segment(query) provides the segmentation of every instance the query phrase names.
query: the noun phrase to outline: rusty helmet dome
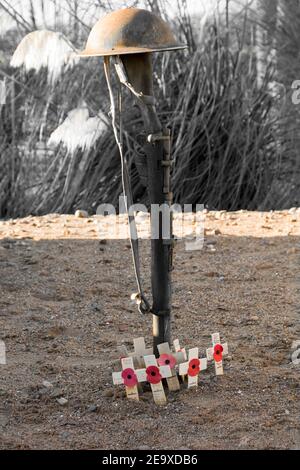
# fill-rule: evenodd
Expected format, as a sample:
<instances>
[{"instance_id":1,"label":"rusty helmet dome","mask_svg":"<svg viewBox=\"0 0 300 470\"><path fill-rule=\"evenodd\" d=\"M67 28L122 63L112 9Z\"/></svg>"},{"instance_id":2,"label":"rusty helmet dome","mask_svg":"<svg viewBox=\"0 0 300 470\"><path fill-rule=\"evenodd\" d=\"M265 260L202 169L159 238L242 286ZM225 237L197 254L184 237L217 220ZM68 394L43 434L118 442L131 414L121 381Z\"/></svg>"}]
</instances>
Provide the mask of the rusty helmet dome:
<instances>
[{"instance_id":1,"label":"rusty helmet dome","mask_svg":"<svg viewBox=\"0 0 300 470\"><path fill-rule=\"evenodd\" d=\"M187 45L182 45L177 42L168 24L160 18L151 12L143 9L133 8L127 8L112 12L101 19L94 25L87 40L86 49L79 54L81 57L119 55L141 53L147 53L163 51L185 49Z\"/></svg>"}]
</instances>

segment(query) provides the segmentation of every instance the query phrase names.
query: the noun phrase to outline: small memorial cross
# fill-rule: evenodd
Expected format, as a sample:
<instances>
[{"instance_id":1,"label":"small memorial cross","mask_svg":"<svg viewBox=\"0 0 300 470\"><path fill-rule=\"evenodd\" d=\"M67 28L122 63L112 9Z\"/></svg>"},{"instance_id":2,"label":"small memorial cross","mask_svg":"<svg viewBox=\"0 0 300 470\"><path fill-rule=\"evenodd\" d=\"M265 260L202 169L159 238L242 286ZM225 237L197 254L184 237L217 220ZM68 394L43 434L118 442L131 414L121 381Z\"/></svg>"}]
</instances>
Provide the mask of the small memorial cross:
<instances>
[{"instance_id":1,"label":"small memorial cross","mask_svg":"<svg viewBox=\"0 0 300 470\"><path fill-rule=\"evenodd\" d=\"M188 376L188 388L198 387L198 377L200 372L207 369L207 358L199 359L199 348L193 348L188 351L188 362L183 363L179 365L179 374L183 376Z\"/></svg>"},{"instance_id":2,"label":"small memorial cross","mask_svg":"<svg viewBox=\"0 0 300 470\"><path fill-rule=\"evenodd\" d=\"M173 345L174 345L175 352L182 352L184 356L185 362L187 359L186 349L185 348L181 348L181 347L180 343L178 339L177 339L173 341Z\"/></svg>"},{"instance_id":3,"label":"small memorial cross","mask_svg":"<svg viewBox=\"0 0 300 470\"><path fill-rule=\"evenodd\" d=\"M227 343L221 344L220 337L220 333L216 333L212 335L212 341L213 345L212 347L207 349L207 353L206 351L208 361L210 361L214 360L215 366L216 375L219 376L224 374L223 367L223 359L224 355L228 355L228 345Z\"/></svg>"},{"instance_id":4,"label":"small memorial cross","mask_svg":"<svg viewBox=\"0 0 300 470\"><path fill-rule=\"evenodd\" d=\"M166 365L158 367L156 359L154 355L149 355L144 357L146 368L146 381L150 383L151 388L154 400L157 405L166 405L167 401L162 381L163 378L169 379L168 378L172 377L172 372L170 366Z\"/></svg>"},{"instance_id":5,"label":"small memorial cross","mask_svg":"<svg viewBox=\"0 0 300 470\"><path fill-rule=\"evenodd\" d=\"M128 399L131 399L139 402L138 383L144 381L145 375L145 370L135 370L134 368L133 357L127 358L121 358L122 368L122 372L113 372L113 381L114 385L125 385L126 394Z\"/></svg>"},{"instance_id":6,"label":"small memorial cross","mask_svg":"<svg viewBox=\"0 0 300 470\"><path fill-rule=\"evenodd\" d=\"M138 367L144 367L145 365L144 360L144 356L152 355L153 353L153 348L146 348L145 340L144 337L140 337L133 340L134 350L133 352L129 353L129 357L133 357L134 361L137 363Z\"/></svg>"},{"instance_id":7,"label":"small memorial cross","mask_svg":"<svg viewBox=\"0 0 300 470\"><path fill-rule=\"evenodd\" d=\"M175 353L172 352L168 343L162 343L164 344L158 345L158 349L160 356L157 361L160 366L170 366L173 377L167 378L168 387L170 391L176 391L180 390L180 385L177 374L176 369L176 365L184 362L185 358L184 354L181 350Z\"/></svg>"}]
</instances>

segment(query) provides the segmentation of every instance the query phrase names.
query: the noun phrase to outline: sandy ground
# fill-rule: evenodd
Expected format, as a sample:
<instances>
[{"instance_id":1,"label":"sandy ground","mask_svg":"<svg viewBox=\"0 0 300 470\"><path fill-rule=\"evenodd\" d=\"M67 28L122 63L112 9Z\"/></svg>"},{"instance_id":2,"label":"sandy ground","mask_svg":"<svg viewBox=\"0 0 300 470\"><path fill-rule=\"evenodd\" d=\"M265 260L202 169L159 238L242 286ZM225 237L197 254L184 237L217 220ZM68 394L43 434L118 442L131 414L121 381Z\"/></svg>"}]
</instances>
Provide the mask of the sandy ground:
<instances>
[{"instance_id":1,"label":"sandy ground","mask_svg":"<svg viewBox=\"0 0 300 470\"><path fill-rule=\"evenodd\" d=\"M122 388L112 387L111 372L119 369L120 346L125 345L130 348L134 337L145 336L148 346L151 342L151 317L141 317L130 302L130 294L136 290L128 240L115 240L103 219L80 219L70 216L49 215L44 217L0 222L0 339L4 340L7 348L7 366L0 365L0 449L300 449L299 392L299 366L292 365L292 343L300 339L299 308L300 211L262 213L207 213L205 224L205 245L201 251L187 252L183 240L177 242L175 259L173 309L173 335L186 347L199 347L202 354L209 345L211 332L220 331L222 339L229 343L230 355L225 360L225 376L216 379L213 366L201 376L199 389L193 392L183 388L179 393L168 394L168 405L161 408L154 406L149 390L143 394L140 403L132 403L125 399ZM149 243L145 239L142 243L144 268L147 286L149 282ZM57 401L61 398L68 400L64 406ZM192 226L190 218L186 227L188 233Z\"/></svg>"}]
</instances>

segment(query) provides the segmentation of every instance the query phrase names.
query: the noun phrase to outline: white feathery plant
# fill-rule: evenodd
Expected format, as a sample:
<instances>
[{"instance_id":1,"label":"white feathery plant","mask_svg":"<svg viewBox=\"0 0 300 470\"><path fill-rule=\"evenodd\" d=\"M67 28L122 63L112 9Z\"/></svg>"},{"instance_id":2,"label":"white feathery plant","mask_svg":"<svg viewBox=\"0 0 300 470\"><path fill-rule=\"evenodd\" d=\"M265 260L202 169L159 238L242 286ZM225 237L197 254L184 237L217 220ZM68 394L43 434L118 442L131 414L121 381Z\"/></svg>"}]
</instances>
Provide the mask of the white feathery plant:
<instances>
[{"instance_id":1,"label":"white feathery plant","mask_svg":"<svg viewBox=\"0 0 300 470\"><path fill-rule=\"evenodd\" d=\"M76 49L66 37L62 33L45 30L37 30L26 35L19 44L12 57L10 65L15 68L24 66L26 71L34 70L38 72L45 66L48 71L48 79L51 84L54 84L63 71L76 65L79 59L76 55Z\"/></svg>"},{"instance_id":2,"label":"white feathery plant","mask_svg":"<svg viewBox=\"0 0 300 470\"><path fill-rule=\"evenodd\" d=\"M99 138L105 134L108 128L108 121L105 115L101 112L95 117L90 117L86 103L83 102L80 106L69 112L67 117L63 123L52 133L48 141L48 146L57 146L61 144L66 146L68 153L73 154L77 148L83 151L89 151L95 144Z\"/></svg>"}]
</instances>

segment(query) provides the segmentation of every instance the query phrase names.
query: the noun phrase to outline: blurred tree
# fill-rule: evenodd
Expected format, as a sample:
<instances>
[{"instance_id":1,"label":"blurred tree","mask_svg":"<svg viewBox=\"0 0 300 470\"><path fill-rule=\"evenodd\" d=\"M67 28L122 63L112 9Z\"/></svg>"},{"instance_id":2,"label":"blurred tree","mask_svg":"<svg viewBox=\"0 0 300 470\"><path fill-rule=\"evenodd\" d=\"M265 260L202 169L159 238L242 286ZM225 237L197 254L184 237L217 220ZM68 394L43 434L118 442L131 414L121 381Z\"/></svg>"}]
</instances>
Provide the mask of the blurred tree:
<instances>
[{"instance_id":1,"label":"blurred tree","mask_svg":"<svg viewBox=\"0 0 300 470\"><path fill-rule=\"evenodd\" d=\"M265 78L267 68L269 64L276 61L276 38L278 15L278 0L259 0L258 7L259 17L256 28L257 56L257 72L258 82L260 86Z\"/></svg>"},{"instance_id":2,"label":"blurred tree","mask_svg":"<svg viewBox=\"0 0 300 470\"><path fill-rule=\"evenodd\" d=\"M300 4L299 0L280 0L280 18L278 31L277 33L278 37L277 41L278 57L278 77L280 81L290 88L292 82L299 78L299 71L300 37Z\"/></svg>"}]
</instances>

